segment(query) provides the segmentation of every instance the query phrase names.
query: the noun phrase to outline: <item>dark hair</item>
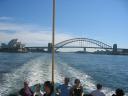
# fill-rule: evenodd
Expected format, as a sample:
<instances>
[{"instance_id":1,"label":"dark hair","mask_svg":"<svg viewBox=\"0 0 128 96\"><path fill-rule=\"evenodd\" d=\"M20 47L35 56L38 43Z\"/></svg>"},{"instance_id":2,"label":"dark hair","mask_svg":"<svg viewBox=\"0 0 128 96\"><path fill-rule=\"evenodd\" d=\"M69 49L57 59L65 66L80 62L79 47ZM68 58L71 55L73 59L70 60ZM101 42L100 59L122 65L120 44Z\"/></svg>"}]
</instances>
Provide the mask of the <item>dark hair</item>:
<instances>
[{"instance_id":1,"label":"dark hair","mask_svg":"<svg viewBox=\"0 0 128 96\"><path fill-rule=\"evenodd\" d=\"M44 84L44 86L50 86L51 82L49 81L45 81Z\"/></svg>"},{"instance_id":2,"label":"dark hair","mask_svg":"<svg viewBox=\"0 0 128 96\"><path fill-rule=\"evenodd\" d=\"M24 81L24 85L28 85L28 81Z\"/></svg>"},{"instance_id":3,"label":"dark hair","mask_svg":"<svg viewBox=\"0 0 128 96\"><path fill-rule=\"evenodd\" d=\"M70 80L70 78L66 77L65 76L65 81L69 82Z\"/></svg>"},{"instance_id":4,"label":"dark hair","mask_svg":"<svg viewBox=\"0 0 128 96\"><path fill-rule=\"evenodd\" d=\"M112 96L116 96L114 93Z\"/></svg>"},{"instance_id":5,"label":"dark hair","mask_svg":"<svg viewBox=\"0 0 128 96\"><path fill-rule=\"evenodd\" d=\"M75 79L74 83L76 84L81 82L80 81L79 79Z\"/></svg>"},{"instance_id":6,"label":"dark hair","mask_svg":"<svg viewBox=\"0 0 128 96\"><path fill-rule=\"evenodd\" d=\"M101 89L102 87L102 85L100 84L95 85L97 86L97 89Z\"/></svg>"},{"instance_id":7,"label":"dark hair","mask_svg":"<svg viewBox=\"0 0 128 96\"><path fill-rule=\"evenodd\" d=\"M49 81L45 81L44 83L44 87L46 87L46 86L50 88L51 92L51 95L54 89L53 83Z\"/></svg>"},{"instance_id":8,"label":"dark hair","mask_svg":"<svg viewBox=\"0 0 128 96\"><path fill-rule=\"evenodd\" d=\"M124 95L124 91L123 90L118 88L117 90L116 88L116 95L123 96Z\"/></svg>"}]
</instances>

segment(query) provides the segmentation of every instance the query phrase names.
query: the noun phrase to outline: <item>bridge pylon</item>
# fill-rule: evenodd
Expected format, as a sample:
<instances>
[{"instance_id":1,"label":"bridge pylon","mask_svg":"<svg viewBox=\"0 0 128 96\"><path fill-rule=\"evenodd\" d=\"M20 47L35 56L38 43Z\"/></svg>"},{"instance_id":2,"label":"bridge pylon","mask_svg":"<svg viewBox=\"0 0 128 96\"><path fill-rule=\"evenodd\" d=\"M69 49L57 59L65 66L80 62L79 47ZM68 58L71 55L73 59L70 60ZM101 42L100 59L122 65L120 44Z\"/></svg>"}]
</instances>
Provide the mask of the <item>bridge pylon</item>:
<instances>
[{"instance_id":1,"label":"bridge pylon","mask_svg":"<svg viewBox=\"0 0 128 96\"><path fill-rule=\"evenodd\" d=\"M48 52L51 53L52 51L52 43L48 43Z\"/></svg>"},{"instance_id":2,"label":"bridge pylon","mask_svg":"<svg viewBox=\"0 0 128 96\"><path fill-rule=\"evenodd\" d=\"M113 54L117 54L117 44L113 44Z\"/></svg>"},{"instance_id":3,"label":"bridge pylon","mask_svg":"<svg viewBox=\"0 0 128 96\"><path fill-rule=\"evenodd\" d=\"M86 48L84 46L84 52L86 52Z\"/></svg>"}]
</instances>

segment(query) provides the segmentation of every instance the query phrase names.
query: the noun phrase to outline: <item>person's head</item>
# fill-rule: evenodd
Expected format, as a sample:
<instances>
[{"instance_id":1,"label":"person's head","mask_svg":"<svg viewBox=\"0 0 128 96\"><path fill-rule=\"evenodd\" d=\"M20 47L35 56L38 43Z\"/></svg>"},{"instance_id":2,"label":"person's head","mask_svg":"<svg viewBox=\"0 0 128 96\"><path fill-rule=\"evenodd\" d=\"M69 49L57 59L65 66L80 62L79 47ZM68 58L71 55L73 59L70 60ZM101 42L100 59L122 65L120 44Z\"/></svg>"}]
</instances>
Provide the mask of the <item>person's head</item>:
<instances>
[{"instance_id":1,"label":"person's head","mask_svg":"<svg viewBox=\"0 0 128 96\"><path fill-rule=\"evenodd\" d=\"M101 90L102 89L102 85L101 84L97 84L96 86L98 90Z\"/></svg>"},{"instance_id":2,"label":"person's head","mask_svg":"<svg viewBox=\"0 0 128 96\"><path fill-rule=\"evenodd\" d=\"M116 96L114 93L112 96Z\"/></svg>"},{"instance_id":3,"label":"person's head","mask_svg":"<svg viewBox=\"0 0 128 96\"><path fill-rule=\"evenodd\" d=\"M36 84L35 87L35 91L38 92L40 91L41 85L40 84Z\"/></svg>"},{"instance_id":4,"label":"person's head","mask_svg":"<svg viewBox=\"0 0 128 96\"><path fill-rule=\"evenodd\" d=\"M28 86L28 81L24 81L24 88L27 88Z\"/></svg>"},{"instance_id":5,"label":"person's head","mask_svg":"<svg viewBox=\"0 0 128 96\"><path fill-rule=\"evenodd\" d=\"M64 78L64 82L67 86L70 80L68 77L66 77Z\"/></svg>"},{"instance_id":6,"label":"person's head","mask_svg":"<svg viewBox=\"0 0 128 96\"><path fill-rule=\"evenodd\" d=\"M119 96L124 96L124 91L121 89L116 89L116 95Z\"/></svg>"},{"instance_id":7,"label":"person's head","mask_svg":"<svg viewBox=\"0 0 128 96\"><path fill-rule=\"evenodd\" d=\"M44 89L47 94L51 94L53 91L53 85L50 81L46 81L44 84Z\"/></svg>"},{"instance_id":8,"label":"person's head","mask_svg":"<svg viewBox=\"0 0 128 96\"><path fill-rule=\"evenodd\" d=\"M78 86L80 85L80 80L79 79L75 79L74 84Z\"/></svg>"}]
</instances>

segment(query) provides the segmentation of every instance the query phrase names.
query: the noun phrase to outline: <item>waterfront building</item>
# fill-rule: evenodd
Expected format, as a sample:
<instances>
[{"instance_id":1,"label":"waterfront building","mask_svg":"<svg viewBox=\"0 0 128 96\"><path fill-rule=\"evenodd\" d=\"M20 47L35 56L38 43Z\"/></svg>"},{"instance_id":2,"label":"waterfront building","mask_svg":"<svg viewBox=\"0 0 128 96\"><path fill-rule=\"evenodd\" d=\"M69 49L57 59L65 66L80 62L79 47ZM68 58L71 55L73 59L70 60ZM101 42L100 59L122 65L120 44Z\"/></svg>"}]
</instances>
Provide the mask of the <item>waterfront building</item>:
<instances>
[{"instance_id":1,"label":"waterfront building","mask_svg":"<svg viewBox=\"0 0 128 96\"><path fill-rule=\"evenodd\" d=\"M18 42L18 39L12 39L11 42L10 40L8 44L2 43L1 46L1 50L0 51L5 52L27 52L26 47L25 49L25 44L23 44L20 42Z\"/></svg>"}]
</instances>

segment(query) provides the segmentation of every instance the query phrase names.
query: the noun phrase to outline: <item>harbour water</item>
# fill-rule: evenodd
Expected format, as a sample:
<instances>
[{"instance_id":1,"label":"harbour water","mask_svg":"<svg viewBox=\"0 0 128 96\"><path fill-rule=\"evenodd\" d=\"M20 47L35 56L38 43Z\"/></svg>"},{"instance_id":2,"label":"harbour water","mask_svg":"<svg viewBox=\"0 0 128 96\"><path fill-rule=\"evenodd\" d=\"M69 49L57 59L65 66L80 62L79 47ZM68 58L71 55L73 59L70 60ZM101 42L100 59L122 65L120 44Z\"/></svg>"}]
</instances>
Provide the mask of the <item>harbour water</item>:
<instances>
[{"instance_id":1,"label":"harbour water","mask_svg":"<svg viewBox=\"0 0 128 96\"><path fill-rule=\"evenodd\" d=\"M79 78L85 90L89 92L95 89L95 84L100 83L103 85L103 91L109 96L113 93L116 88L122 88L126 92L126 96L128 96L128 83L127 85L128 77L128 56L114 55L100 55L92 54L72 53L57 53L55 59L56 57L55 74L55 81L61 83L63 82L63 77L67 76L71 78L71 80L70 84L73 84L73 82L75 78ZM30 84L30 86L35 84L38 83L42 83L47 80L51 80L51 54L47 53L0 53L0 96L5 96L9 93L14 92L18 90L22 87L23 87L23 82L24 80L28 80Z\"/></svg>"}]
</instances>

